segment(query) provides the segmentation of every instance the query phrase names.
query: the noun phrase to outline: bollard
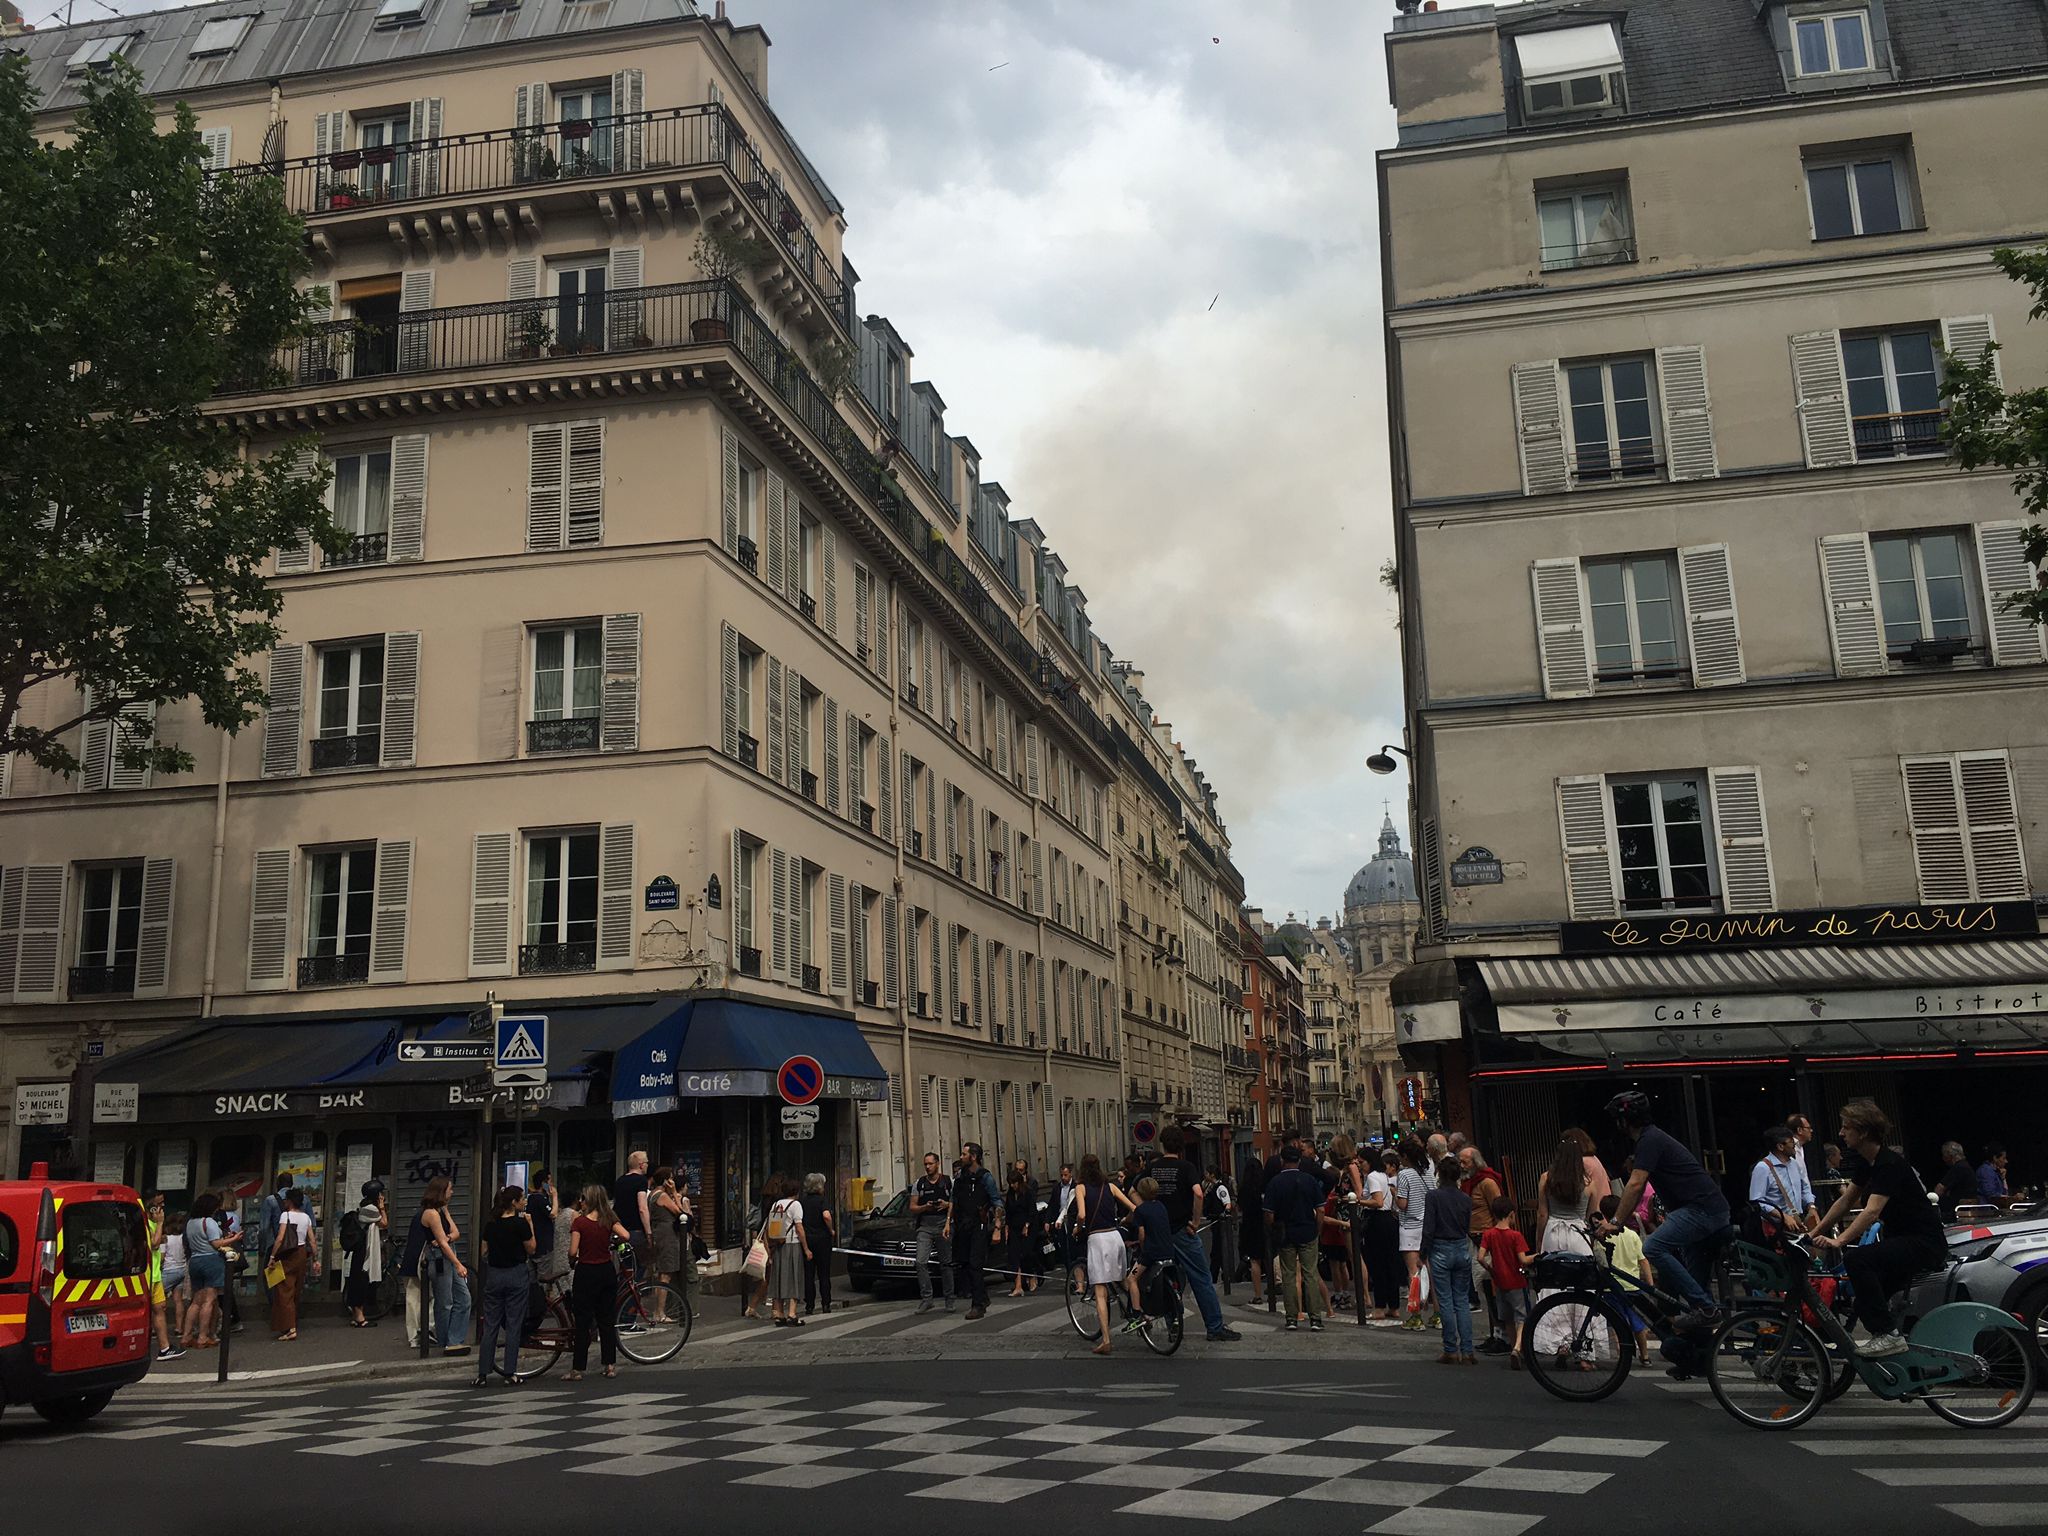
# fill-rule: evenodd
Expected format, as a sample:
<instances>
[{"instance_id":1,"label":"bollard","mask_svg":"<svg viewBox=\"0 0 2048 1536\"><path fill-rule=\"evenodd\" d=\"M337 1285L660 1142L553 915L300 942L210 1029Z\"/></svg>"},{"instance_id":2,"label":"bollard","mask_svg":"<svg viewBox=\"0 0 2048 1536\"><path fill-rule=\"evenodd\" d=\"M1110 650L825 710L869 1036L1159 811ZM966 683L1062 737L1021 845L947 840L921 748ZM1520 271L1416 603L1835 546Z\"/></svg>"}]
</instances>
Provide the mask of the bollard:
<instances>
[{"instance_id":1,"label":"bollard","mask_svg":"<svg viewBox=\"0 0 2048 1536\"><path fill-rule=\"evenodd\" d=\"M429 1343L432 1332L432 1318L434 1299L433 1287L429 1284L423 1263L416 1281L420 1292L420 1326L418 1340L420 1357L424 1362L429 1356Z\"/></svg>"},{"instance_id":2,"label":"bollard","mask_svg":"<svg viewBox=\"0 0 2048 1536\"><path fill-rule=\"evenodd\" d=\"M230 1368L229 1359L233 1334L232 1328L217 1326L218 1342L216 1380L218 1384L224 1384L228 1381Z\"/></svg>"}]
</instances>

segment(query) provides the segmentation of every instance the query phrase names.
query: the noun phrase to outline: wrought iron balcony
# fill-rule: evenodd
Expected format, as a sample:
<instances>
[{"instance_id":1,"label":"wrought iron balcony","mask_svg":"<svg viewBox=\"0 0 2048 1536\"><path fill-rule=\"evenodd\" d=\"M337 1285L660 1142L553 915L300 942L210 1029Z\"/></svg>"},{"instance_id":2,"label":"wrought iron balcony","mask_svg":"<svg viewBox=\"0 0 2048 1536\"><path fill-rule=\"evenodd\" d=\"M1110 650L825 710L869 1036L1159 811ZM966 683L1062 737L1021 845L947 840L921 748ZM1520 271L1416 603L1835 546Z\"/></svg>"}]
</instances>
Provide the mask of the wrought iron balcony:
<instances>
[{"instance_id":1,"label":"wrought iron balcony","mask_svg":"<svg viewBox=\"0 0 2048 1536\"><path fill-rule=\"evenodd\" d=\"M380 760L381 730L371 729L345 735L315 737L309 743L310 767L314 771L377 766Z\"/></svg>"},{"instance_id":2,"label":"wrought iron balcony","mask_svg":"<svg viewBox=\"0 0 2048 1536\"><path fill-rule=\"evenodd\" d=\"M388 534L384 532L357 534L340 553L326 556L325 563L328 568L381 564L387 560Z\"/></svg>"},{"instance_id":3,"label":"wrought iron balcony","mask_svg":"<svg viewBox=\"0 0 2048 1536\"><path fill-rule=\"evenodd\" d=\"M1629 264L1637 261L1637 243L1633 234L1610 239L1578 242L1556 246L1546 245L1542 247L1541 258L1543 271L1565 270L1595 266Z\"/></svg>"},{"instance_id":4,"label":"wrought iron balcony","mask_svg":"<svg viewBox=\"0 0 2048 1536\"><path fill-rule=\"evenodd\" d=\"M739 759L747 769L758 769L759 748L757 739L742 732L738 738Z\"/></svg>"},{"instance_id":5,"label":"wrought iron balcony","mask_svg":"<svg viewBox=\"0 0 2048 1536\"><path fill-rule=\"evenodd\" d=\"M816 774L807 769L802 771L801 776L802 792L806 798L816 802L818 798L819 781Z\"/></svg>"},{"instance_id":6,"label":"wrought iron balcony","mask_svg":"<svg viewBox=\"0 0 2048 1536\"><path fill-rule=\"evenodd\" d=\"M809 992L822 992L822 981L820 968L813 965L804 965L801 969L801 976L803 989Z\"/></svg>"},{"instance_id":7,"label":"wrought iron balcony","mask_svg":"<svg viewBox=\"0 0 2048 1536\"><path fill-rule=\"evenodd\" d=\"M519 975L552 975L594 971L596 967L596 940L584 940L553 943L523 944L519 946Z\"/></svg>"},{"instance_id":8,"label":"wrought iron balcony","mask_svg":"<svg viewBox=\"0 0 2048 1536\"><path fill-rule=\"evenodd\" d=\"M859 802L857 808L859 824L864 832L874 832L875 808L872 804L864 802Z\"/></svg>"},{"instance_id":9,"label":"wrought iron balcony","mask_svg":"<svg viewBox=\"0 0 2048 1536\"><path fill-rule=\"evenodd\" d=\"M917 830L912 830L909 835L910 844L909 851L913 857L923 857L923 840L922 833Z\"/></svg>"},{"instance_id":10,"label":"wrought iron balcony","mask_svg":"<svg viewBox=\"0 0 2048 1536\"><path fill-rule=\"evenodd\" d=\"M365 983L369 975L369 956L366 952L308 956L299 958L297 977L298 987L305 988Z\"/></svg>"},{"instance_id":11,"label":"wrought iron balcony","mask_svg":"<svg viewBox=\"0 0 2048 1536\"><path fill-rule=\"evenodd\" d=\"M82 965L69 967L67 996L71 998L118 996L133 994L135 981L135 962L130 960L109 965Z\"/></svg>"},{"instance_id":12,"label":"wrought iron balcony","mask_svg":"<svg viewBox=\"0 0 2048 1536\"><path fill-rule=\"evenodd\" d=\"M528 754L533 755L597 751L600 739L600 719L596 714L545 720L531 720L526 723Z\"/></svg>"},{"instance_id":13,"label":"wrought iron balcony","mask_svg":"<svg viewBox=\"0 0 2048 1536\"><path fill-rule=\"evenodd\" d=\"M861 1005L869 1007L876 1007L879 1003L879 987L877 982L864 980L859 983L859 993Z\"/></svg>"},{"instance_id":14,"label":"wrought iron balcony","mask_svg":"<svg viewBox=\"0 0 2048 1536\"><path fill-rule=\"evenodd\" d=\"M758 948L742 945L738 951L740 974L759 978L761 974L762 955Z\"/></svg>"},{"instance_id":15,"label":"wrought iron balcony","mask_svg":"<svg viewBox=\"0 0 2048 1536\"><path fill-rule=\"evenodd\" d=\"M754 539L741 535L737 541L738 560L751 572L758 572L759 551Z\"/></svg>"},{"instance_id":16,"label":"wrought iron balcony","mask_svg":"<svg viewBox=\"0 0 2048 1536\"><path fill-rule=\"evenodd\" d=\"M921 1017L928 1016L930 1012L929 999L929 994L925 992L916 992L915 997L915 1004L912 1010L913 1014Z\"/></svg>"},{"instance_id":17,"label":"wrought iron balcony","mask_svg":"<svg viewBox=\"0 0 2048 1536\"><path fill-rule=\"evenodd\" d=\"M1892 458L1938 456L1946 452L1942 431L1945 421L1945 410L1933 410L1855 417L1852 424L1856 457L1859 462Z\"/></svg>"},{"instance_id":18,"label":"wrought iron balcony","mask_svg":"<svg viewBox=\"0 0 2048 1536\"><path fill-rule=\"evenodd\" d=\"M817 603L815 597L811 594L807 592L799 594L799 606L803 617L807 620L815 623L817 618Z\"/></svg>"}]
</instances>

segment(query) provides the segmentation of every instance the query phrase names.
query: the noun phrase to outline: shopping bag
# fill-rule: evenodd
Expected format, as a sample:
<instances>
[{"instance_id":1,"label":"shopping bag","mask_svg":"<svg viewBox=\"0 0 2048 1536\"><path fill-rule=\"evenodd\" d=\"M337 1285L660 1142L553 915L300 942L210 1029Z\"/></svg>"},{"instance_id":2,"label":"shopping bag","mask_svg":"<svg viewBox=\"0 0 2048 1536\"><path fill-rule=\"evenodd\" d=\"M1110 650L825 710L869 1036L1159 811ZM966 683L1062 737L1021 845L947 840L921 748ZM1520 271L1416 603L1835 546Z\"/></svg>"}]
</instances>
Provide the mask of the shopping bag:
<instances>
[{"instance_id":1,"label":"shopping bag","mask_svg":"<svg viewBox=\"0 0 2048 1536\"><path fill-rule=\"evenodd\" d=\"M744 1272L747 1278L758 1281L765 1276L768 1261L767 1248L764 1240L756 1238L749 1248L744 1265Z\"/></svg>"}]
</instances>

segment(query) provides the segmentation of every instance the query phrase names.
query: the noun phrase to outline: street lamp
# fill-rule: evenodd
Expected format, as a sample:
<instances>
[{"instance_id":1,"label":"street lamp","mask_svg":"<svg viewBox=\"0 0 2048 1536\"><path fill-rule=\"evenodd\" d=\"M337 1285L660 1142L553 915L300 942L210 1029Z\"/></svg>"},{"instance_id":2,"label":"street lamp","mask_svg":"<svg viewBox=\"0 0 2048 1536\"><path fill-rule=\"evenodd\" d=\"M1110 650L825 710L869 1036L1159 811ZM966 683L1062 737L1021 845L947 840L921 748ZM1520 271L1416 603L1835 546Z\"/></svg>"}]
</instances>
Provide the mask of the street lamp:
<instances>
[{"instance_id":1,"label":"street lamp","mask_svg":"<svg viewBox=\"0 0 2048 1536\"><path fill-rule=\"evenodd\" d=\"M1366 759L1366 767L1376 775L1385 776L1395 773L1398 765L1390 754L1397 753L1412 760L1412 756L1407 749L1389 744L1382 747L1379 752L1373 754Z\"/></svg>"}]
</instances>

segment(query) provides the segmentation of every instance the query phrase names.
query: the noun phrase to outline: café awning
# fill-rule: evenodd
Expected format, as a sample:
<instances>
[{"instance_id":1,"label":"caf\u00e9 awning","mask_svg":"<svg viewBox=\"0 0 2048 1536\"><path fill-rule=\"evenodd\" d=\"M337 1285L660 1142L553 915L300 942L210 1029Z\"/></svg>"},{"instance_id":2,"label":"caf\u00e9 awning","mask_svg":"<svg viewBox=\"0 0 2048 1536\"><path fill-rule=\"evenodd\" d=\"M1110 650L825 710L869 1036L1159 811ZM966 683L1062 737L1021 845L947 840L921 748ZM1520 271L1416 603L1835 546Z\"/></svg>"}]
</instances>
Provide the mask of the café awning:
<instances>
[{"instance_id":1,"label":"caf\u00e9 awning","mask_svg":"<svg viewBox=\"0 0 2048 1536\"><path fill-rule=\"evenodd\" d=\"M1854 989L1931 988L2048 983L2048 936L1961 944L1872 945L1855 947L1813 947L1587 956L1526 956L1481 959L1480 968L1495 1004L1636 998L1661 993L1751 993Z\"/></svg>"},{"instance_id":2,"label":"caf\u00e9 awning","mask_svg":"<svg viewBox=\"0 0 2048 1536\"><path fill-rule=\"evenodd\" d=\"M613 1063L611 1095L615 1117L664 1113L685 1099L777 1096L776 1073L791 1056L811 1056L826 1074L821 1097L878 1100L887 1096L887 1074L853 1020L725 998L712 998L687 1004L617 1053Z\"/></svg>"}]
</instances>

